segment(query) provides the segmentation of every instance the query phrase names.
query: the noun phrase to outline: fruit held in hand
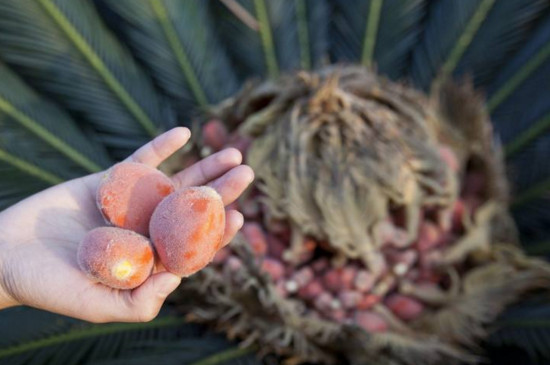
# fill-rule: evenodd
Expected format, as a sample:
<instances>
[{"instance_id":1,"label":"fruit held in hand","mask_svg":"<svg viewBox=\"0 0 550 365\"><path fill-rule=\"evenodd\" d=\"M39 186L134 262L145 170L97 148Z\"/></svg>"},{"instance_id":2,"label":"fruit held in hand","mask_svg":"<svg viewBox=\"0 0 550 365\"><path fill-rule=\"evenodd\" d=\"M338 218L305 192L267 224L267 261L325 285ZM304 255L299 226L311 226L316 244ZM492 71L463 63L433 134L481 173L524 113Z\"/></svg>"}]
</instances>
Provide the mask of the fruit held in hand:
<instances>
[{"instance_id":1,"label":"fruit held in hand","mask_svg":"<svg viewBox=\"0 0 550 365\"><path fill-rule=\"evenodd\" d=\"M123 162L113 166L106 174L100 183L97 193L97 204L104 217L115 226L135 231L143 235L149 235L149 221L154 210L162 199L174 191L174 186L170 179L158 170L143 164L131 162Z\"/></svg>"},{"instance_id":2,"label":"fruit held in hand","mask_svg":"<svg viewBox=\"0 0 550 365\"><path fill-rule=\"evenodd\" d=\"M139 286L151 275L154 263L154 254L152 246L147 238L132 231L114 227L100 227L90 231L80 243L77 254L77 260L80 267L90 278L110 287L118 289L132 289Z\"/></svg>"},{"instance_id":3,"label":"fruit held in hand","mask_svg":"<svg viewBox=\"0 0 550 365\"><path fill-rule=\"evenodd\" d=\"M172 194L163 200L158 206L151 217L150 228L151 239L163 264L168 271L184 277L191 275L206 266L213 258L218 250L222 248L222 242L225 226L225 213L223 201L217 192L208 186L186 188Z\"/></svg>"}]
</instances>

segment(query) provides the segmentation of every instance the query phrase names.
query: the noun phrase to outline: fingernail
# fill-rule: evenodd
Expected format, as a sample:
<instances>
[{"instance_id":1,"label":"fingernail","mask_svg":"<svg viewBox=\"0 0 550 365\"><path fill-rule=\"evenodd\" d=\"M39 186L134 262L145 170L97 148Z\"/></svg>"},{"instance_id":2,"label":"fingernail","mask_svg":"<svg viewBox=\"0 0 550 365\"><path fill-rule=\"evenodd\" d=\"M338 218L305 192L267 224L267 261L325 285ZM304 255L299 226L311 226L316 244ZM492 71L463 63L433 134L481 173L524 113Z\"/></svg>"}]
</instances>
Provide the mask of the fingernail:
<instances>
[{"instance_id":1,"label":"fingernail","mask_svg":"<svg viewBox=\"0 0 550 365\"><path fill-rule=\"evenodd\" d=\"M237 215L239 222L239 229L241 229L243 227L244 223L244 217L242 213L238 211L235 211L239 214Z\"/></svg>"}]
</instances>

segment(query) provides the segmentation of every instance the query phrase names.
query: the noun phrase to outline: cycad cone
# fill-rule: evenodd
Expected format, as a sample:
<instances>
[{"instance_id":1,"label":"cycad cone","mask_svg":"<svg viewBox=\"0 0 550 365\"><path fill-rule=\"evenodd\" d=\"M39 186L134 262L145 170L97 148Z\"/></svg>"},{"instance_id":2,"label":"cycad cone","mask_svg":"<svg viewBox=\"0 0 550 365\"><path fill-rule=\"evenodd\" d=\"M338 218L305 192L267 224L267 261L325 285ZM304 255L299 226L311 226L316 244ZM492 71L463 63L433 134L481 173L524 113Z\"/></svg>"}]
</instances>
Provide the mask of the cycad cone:
<instances>
[{"instance_id":1,"label":"cycad cone","mask_svg":"<svg viewBox=\"0 0 550 365\"><path fill-rule=\"evenodd\" d=\"M187 291L180 303L194 320L214 322L229 333L298 361L340 362L345 358L355 363L367 360L379 364L448 364L477 361L468 348L484 335L484 328L511 302L526 290L548 286L550 277L547 263L525 257L515 243L515 228L507 212L507 190L498 148L493 145L490 123L481 102L469 85L441 87L429 98L405 86L384 80L360 67L336 67L313 73L301 73L296 77L286 77L274 84L251 87L216 110L220 120L232 120L231 128L221 126L205 128L203 141L226 139L225 145L241 148L257 176L256 185L239 203L250 224L260 223L260 233L249 229L216 257L217 266L206 269L185 283ZM202 145L203 154L218 150L219 145ZM221 128L228 128L215 136L207 135Z\"/></svg>"}]
</instances>

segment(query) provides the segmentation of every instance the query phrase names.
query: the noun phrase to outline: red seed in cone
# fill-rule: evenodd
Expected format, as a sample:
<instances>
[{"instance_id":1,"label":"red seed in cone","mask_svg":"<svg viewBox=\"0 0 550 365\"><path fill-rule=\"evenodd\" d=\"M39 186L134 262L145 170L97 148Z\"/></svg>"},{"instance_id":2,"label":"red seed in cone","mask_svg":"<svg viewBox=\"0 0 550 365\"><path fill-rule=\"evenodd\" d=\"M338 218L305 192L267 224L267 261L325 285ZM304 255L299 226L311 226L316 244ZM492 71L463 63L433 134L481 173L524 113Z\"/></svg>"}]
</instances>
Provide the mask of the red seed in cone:
<instances>
[{"instance_id":1,"label":"red seed in cone","mask_svg":"<svg viewBox=\"0 0 550 365\"><path fill-rule=\"evenodd\" d=\"M376 304L380 302L382 298L378 295L368 293L370 294L367 294L363 295L359 302L357 304L357 309L364 310L371 308Z\"/></svg>"},{"instance_id":2,"label":"red seed in cone","mask_svg":"<svg viewBox=\"0 0 550 365\"><path fill-rule=\"evenodd\" d=\"M388 325L384 319L378 314L374 312L364 310L366 311L357 311L354 317L356 324L368 332L375 333L384 332L388 330Z\"/></svg>"},{"instance_id":3,"label":"red seed in cone","mask_svg":"<svg viewBox=\"0 0 550 365\"><path fill-rule=\"evenodd\" d=\"M286 251L287 247L282 240L281 240L274 235L272 234L268 234L266 238L268 247L267 246L267 251L268 255L279 260L282 260L284 252Z\"/></svg>"},{"instance_id":4,"label":"red seed in cone","mask_svg":"<svg viewBox=\"0 0 550 365\"><path fill-rule=\"evenodd\" d=\"M327 313L327 317L332 320L336 322L341 323L346 319L346 311L343 309L333 309Z\"/></svg>"},{"instance_id":5,"label":"red seed in cone","mask_svg":"<svg viewBox=\"0 0 550 365\"><path fill-rule=\"evenodd\" d=\"M224 267L231 273L235 273L241 269L243 265L241 260L237 257L232 255L227 258L226 263Z\"/></svg>"},{"instance_id":6,"label":"red seed in cone","mask_svg":"<svg viewBox=\"0 0 550 365\"><path fill-rule=\"evenodd\" d=\"M321 283L318 279L314 279L304 286L300 288L298 292L298 296L305 300L311 300L317 297L322 293L324 292L324 289Z\"/></svg>"},{"instance_id":7,"label":"red seed in cone","mask_svg":"<svg viewBox=\"0 0 550 365\"><path fill-rule=\"evenodd\" d=\"M314 299L313 305L315 308L321 312L327 312L333 309L331 304L332 304L335 298L329 293L325 291L321 293L318 297Z\"/></svg>"},{"instance_id":8,"label":"red seed in cone","mask_svg":"<svg viewBox=\"0 0 550 365\"><path fill-rule=\"evenodd\" d=\"M263 260L261 266L261 270L264 272L268 273L271 277L273 281L277 281L284 277L285 272L285 268L283 264L279 261L268 257Z\"/></svg>"},{"instance_id":9,"label":"red seed in cone","mask_svg":"<svg viewBox=\"0 0 550 365\"><path fill-rule=\"evenodd\" d=\"M363 293L367 292L371 290L375 282L375 279L373 275L366 270L362 269L358 270L357 274L354 280L354 288Z\"/></svg>"},{"instance_id":10,"label":"red seed in cone","mask_svg":"<svg viewBox=\"0 0 550 365\"><path fill-rule=\"evenodd\" d=\"M202 132L202 137L204 145L208 146L214 151L218 151L222 149L228 140L228 132L226 127L224 123L219 120L211 120L203 125Z\"/></svg>"},{"instance_id":11,"label":"red seed in cone","mask_svg":"<svg viewBox=\"0 0 550 365\"><path fill-rule=\"evenodd\" d=\"M345 309L352 309L357 307L363 296L360 292L351 290L344 290L339 293L338 298L342 304Z\"/></svg>"},{"instance_id":12,"label":"red seed in cone","mask_svg":"<svg viewBox=\"0 0 550 365\"><path fill-rule=\"evenodd\" d=\"M312 269L310 267L306 266L294 273L292 277L293 280L297 283L300 288L308 284L314 277L314 273Z\"/></svg>"},{"instance_id":13,"label":"red seed in cone","mask_svg":"<svg viewBox=\"0 0 550 365\"><path fill-rule=\"evenodd\" d=\"M424 307L419 301L411 297L400 294L391 294L385 301L386 306L398 317L403 320L408 321L413 320L417 318L423 313Z\"/></svg>"},{"instance_id":14,"label":"red seed in cone","mask_svg":"<svg viewBox=\"0 0 550 365\"><path fill-rule=\"evenodd\" d=\"M354 266L346 266L341 269L341 282L342 288L340 289L350 290L352 287L354 283L355 278L357 274L357 268L354 264Z\"/></svg>"},{"instance_id":15,"label":"red seed in cone","mask_svg":"<svg viewBox=\"0 0 550 365\"><path fill-rule=\"evenodd\" d=\"M257 223L253 222L249 222L244 224L242 228L242 232L244 236L248 242L253 252L257 257L262 257L266 255L267 249L267 241L266 236L261 226Z\"/></svg>"},{"instance_id":16,"label":"red seed in cone","mask_svg":"<svg viewBox=\"0 0 550 365\"><path fill-rule=\"evenodd\" d=\"M418 239L416 245L419 251L427 251L432 249L438 246L440 242L440 238L441 234L437 226L431 222L425 221L420 225Z\"/></svg>"},{"instance_id":17,"label":"red seed in cone","mask_svg":"<svg viewBox=\"0 0 550 365\"><path fill-rule=\"evenodd\" d=\"M335 269L329 269L323 276L322 280L323 280L324 287L333 292L338 292L342 285L341 278L339 270Z\"/></svg>"}]
</instances>

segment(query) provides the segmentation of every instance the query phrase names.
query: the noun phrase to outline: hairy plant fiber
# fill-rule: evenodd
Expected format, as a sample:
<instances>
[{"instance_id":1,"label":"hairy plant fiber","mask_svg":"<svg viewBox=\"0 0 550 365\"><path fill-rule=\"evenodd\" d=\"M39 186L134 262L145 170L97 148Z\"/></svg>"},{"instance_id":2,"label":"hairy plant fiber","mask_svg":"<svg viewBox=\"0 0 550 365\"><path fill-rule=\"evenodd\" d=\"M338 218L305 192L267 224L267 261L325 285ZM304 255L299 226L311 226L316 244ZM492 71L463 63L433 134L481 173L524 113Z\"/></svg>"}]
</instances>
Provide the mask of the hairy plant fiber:
<instances>
[{"instance_id":1,"label":"hairy plant fiber","mask_svg":"<svg viewBox=\"0 0 550 365\"><path fill-rule=\"evenodd\" d=\"M525 257L517 244L514 224L507 211L508 193L500 150L493 140L492 128L482 101L467 81L460 85L442 84L429 98L403 84L392 83L361 67L331 67L315 73L302 72L273 81L250 85L212 110L212 115L224 121L227 133L225 146L239 146L257 175L255 185L239 203L241 208L254 202L260 209L250 214L247 221L259 224L267 241L267 254L243 232L226 253L208 268L186 281L178 302L192 320L212 323L231 337L243 338L243 345L260 344L263 352L274 351L286 357L291 364L306 361L361 364L448 364L480 361L475 344L486 335L486 326L509 304L527 290L545 288L550 282L550 268L544 261ZM298 273L314 269L324 259L330 266L306 280L321 280L326 295L334 299L326 307L315 297L302 295ZM344 290L359 292L357 281L347 289L343 272L361 272L374 283L360 294L372 299L372 303L346 305ZM416 304L414 315L391 302L396 295ZM263 267L268 259L281 264L285 272L277 276ZM333 270L343 287L327 289L327 272ZM204 156L218 149L201 139L196 150ZM425 225L439 235L427 247L422 233ZM378 328L357 318L366 313L378 320ZM275 240L285 246L281 255L272 250Z\"/></svg>"}]
</instances>

